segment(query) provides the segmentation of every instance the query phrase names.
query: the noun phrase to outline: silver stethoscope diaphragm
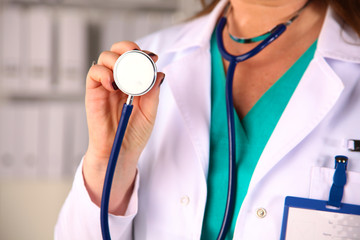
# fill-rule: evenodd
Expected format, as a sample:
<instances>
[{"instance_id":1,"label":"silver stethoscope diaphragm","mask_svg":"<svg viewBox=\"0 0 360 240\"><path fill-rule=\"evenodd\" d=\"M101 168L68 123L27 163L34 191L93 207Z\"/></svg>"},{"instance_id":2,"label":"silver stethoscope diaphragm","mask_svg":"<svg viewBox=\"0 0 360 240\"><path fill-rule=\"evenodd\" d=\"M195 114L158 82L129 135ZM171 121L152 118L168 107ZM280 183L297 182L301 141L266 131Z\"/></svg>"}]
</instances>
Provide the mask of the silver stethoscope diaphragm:
<instances>
[{"instance_id":1,"label":"silver stethoscope diaphragm","mask_svg":"<svg viewBox=\"0 0 360 240\"><path fill-rule=\"evenodd\" d=\"M151 90L155 83L157 75L157 69L155 64L151 57L145 53L141 51L137 50L132 50L127 52L126 52L119 57L114 65L113 74L115 82L119 89L130 96L140 96L146 93Z\"/></svg>"}]
</instances>

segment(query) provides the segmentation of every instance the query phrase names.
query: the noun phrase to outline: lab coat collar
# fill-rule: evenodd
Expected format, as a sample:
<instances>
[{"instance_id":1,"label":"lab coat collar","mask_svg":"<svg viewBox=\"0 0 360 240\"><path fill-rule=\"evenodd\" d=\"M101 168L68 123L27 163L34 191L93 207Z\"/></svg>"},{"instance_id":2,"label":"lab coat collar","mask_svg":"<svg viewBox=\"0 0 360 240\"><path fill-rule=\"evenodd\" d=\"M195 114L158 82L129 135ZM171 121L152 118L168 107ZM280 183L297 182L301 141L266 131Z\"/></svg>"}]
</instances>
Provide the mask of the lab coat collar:
<instances>
[{"instance_id":1,"label":"lab coat collar","mask_svg":"<svg viewBox=\"0 0 360 240\"><path fill-rule=\"evenodd\" d=\"M325 58L329 58L342 61L360 63L360 39L356 32L352 28L347 25L337 16L332 8L328 8L323 26L318 41L317 52Z\"/></svg>"},{"instance_id":2,"label":"lab coat collar","mask_svg":"<svg viewBox=\"0 0 360 240\"><path fill-rule=\"evenodd\" d=\"M185 49L189 49L195 47L208 47L209 45L210 39L219 18L222 14L222 12L229 0L221 0L216 6L210 14L200 17L190 24L186 23L182 26L181 30L177 34L178 38L175 44L171 46L167 52L177 52L182 51ZM190 36L193 38L189 39L189 37Z\"/></svg>"}]
</instances>

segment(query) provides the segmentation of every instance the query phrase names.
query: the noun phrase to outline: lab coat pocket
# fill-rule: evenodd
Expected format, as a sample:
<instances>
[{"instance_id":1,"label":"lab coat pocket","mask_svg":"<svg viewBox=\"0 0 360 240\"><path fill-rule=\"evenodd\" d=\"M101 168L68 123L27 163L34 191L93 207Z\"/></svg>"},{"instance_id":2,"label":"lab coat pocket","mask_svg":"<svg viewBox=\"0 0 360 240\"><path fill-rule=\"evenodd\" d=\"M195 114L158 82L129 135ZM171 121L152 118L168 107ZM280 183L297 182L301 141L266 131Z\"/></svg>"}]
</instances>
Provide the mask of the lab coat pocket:
<instances>
[{"instance_id":1,"label":"lab coat pocket","mask_svg":"<svg viewBox=\"0 0 360 240\"><path fill-rule=\"evenodd\" d=\"M321 167L313 167L311 173L310 198L315 199L324 200L328 200L329 196L330 189L332 185L333 181L334 169ZM342 202L350 204L360 205L360 173L352 171L347 171L347 182L344 188L344 192Z\"/></svg>"}]
</instances>

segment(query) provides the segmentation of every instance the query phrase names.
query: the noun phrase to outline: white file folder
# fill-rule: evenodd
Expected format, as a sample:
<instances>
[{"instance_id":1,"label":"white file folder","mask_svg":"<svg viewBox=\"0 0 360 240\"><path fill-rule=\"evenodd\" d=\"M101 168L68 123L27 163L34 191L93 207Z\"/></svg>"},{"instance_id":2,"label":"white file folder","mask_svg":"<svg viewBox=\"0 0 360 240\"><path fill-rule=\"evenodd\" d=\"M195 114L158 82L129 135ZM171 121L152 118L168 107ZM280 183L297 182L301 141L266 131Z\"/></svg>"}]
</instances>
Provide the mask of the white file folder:
<instances>
[{"instance_id":1,"label":"white file folder","mask_svg":"<svg viewBox=\"0 0 360 240\"><path fill-rule=\"evenodd\" d=\"M86 117L85 108L83 103L73 104L69 112L71 117L69 122L70 124L68 127L68 133L70 133L67 137L70 142L71 140L71 147L69 148L70 152L68 156L69 156L66 163L66 176L73 176L82 158L85 154L87 149L88 143L88 135Z\"/></svg>"},{"instance_id":2,"label":"white file folder","mask_svg":"<svg viewBox=\"0 0 360 240\"><path fill-rule=\"evenodd\" d=\"M52 65L53 63L52 58L53 50L52 52L53 34L53 9L45 6L33 6L26 11L26 37L21 40L26 46L27 60L27 68L25 81L27 82L26 87L33 93L40 93L49 92L51 88L52 78Z\"/></svg>"},{"instance_id":3,"label":"white file folder","mask_svg":"<svg viewBox=\"0 0 360 240\"><path fill-rule=\"evenodd\" d=\"M38 167L39 165L38 172L38 177L40 178L44 178L48 177L49 173L49 157L50 153L49 148L50 143L49 138L50 133L49 132L49 104L53 104L44 102L39 105L39 123L38 136L39 134L38 141Z\"/></svg>"},{"instance_id":4,"label":"white file folder","mask_svg":"<svg viewBox=\"0 0 360 240\"><path fill-rule=\"evenodd\" d=\"M19 168L19 172L22 177L37 177L41 167L39 159L39 134L40 130L39 113L39 107L35 104L22 104L19 108L19 113L21 117L18 120L19 124L16 126L20 127L21 134L19 138L20 144L19 154L21 167Z\"/></svg>"},{"instance_id":5,"label":"white file folder","mask_svg":"<svg viewBox=\"0 0 360 240\"><path fill-rule=\"evenodd\" d=\"M133 26L132 29L134 39L131 40L135 40L143 37L151 33L152 31L152 24L150 20L150 13L146 12L135 12L133 13L132 14L130 20L131 21Z\"/></svg>"},{"instance_id":6,"label":"white file folder","mask_svg":"<svg viewBox=\"0 0 360 240\"><path fill-rule=\"evenodd\" d=\"M47 144L46 145L47 169L47 173L49 178L58 178L62 177L64 165L64 144L66 140L65 137L65 106L62 104L57 104L51 103L53 104L48 104L47 109L47 125L45 130L47 134L46 135L46 140Z\"/></svg>"},{"instance_id":7,"label":"white file folder","mask_svg":"<svg viewBox=\"0 0 360 240\"><path fill-rule=\"evenodd\" d=\"M84 93L85 87L87 60L87 28L86 19L83 13L78 9L62 9L59 11L58 39L59 48L58 53L58 89L60 92L73 93Z\"/></svg>"},{"instance_id":8,"label":"white file folder","mask_svg":"<svg viewBox=\"0 0 360 240\"><path fill-rule=\"evenodd\" d=\"M24 11L20 6L6 5L1 10L1 18L0 22L1 26L0 28L1 32L1 47L0 51L1 55L0 65L0 74L1 84L0 82L1 91L8 92L6 93L20 91L21 87L21 82L22 74L25 69L23 69L23 64L22 60L24 56L23 53L24 50L21 44L22 44L24 38L24 34L23 30L24 26L23 15Z\"/></svg>"},{"instance_id":9,"label":"white file folder","mask_svg":"<svg viewBox=\"0 0 360 240\"><path fill-rule=\"evenodd\" d=\"M20 117L18 107L14 104L9 104L5 105L0 105L0 177L11 177L17 174L20 164L19 152L21 147L19 143L22 137L21 132L17 125L19 122Z\"/></svg>"},{"instance_id":10,"label":"white file folder","mask_svg":"<svg viewBox=\"0 0 360 240\"><path fill-rule=\"evenodd\" d=\"M123 12L108 12L101 23L101 28L100 51L108 51L114 43L121 41L128 40L133 40L134 34L130 29L132 28L131 23L129 19L129 13Z\"/></svg>"},{"instance_id":11,"label":"white file folder","mask_svg":"<svg viewBox=\"0 0 360 240\"><path fill-rule=\"evenodd\" d=\"M160 30L170 26L174 23L174 15L169 13L157 12L149 12L147 16L148 21L149 23L147 26L147 31L148 33L152 33ZM141 25L141 19L139 23L138 21L137 24Z\"/></svg>"}]
</instances>

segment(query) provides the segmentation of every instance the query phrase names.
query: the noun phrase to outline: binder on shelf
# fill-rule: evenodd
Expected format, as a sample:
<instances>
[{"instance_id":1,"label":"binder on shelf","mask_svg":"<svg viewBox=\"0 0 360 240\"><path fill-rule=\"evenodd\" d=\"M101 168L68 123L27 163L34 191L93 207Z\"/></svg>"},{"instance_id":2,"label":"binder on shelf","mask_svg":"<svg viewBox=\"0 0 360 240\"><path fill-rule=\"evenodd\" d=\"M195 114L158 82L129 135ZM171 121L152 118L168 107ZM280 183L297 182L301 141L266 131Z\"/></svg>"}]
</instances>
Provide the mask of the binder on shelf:
<instances>
[{"instance_id":1,"label":"binder on shelf","mask_svg":"<svg viewBox=\"0 0 360 240\"><path fill-rule=\"evenodd\" d=\"M65 138L65 105L60 103L49 103L46 107L47 121L47 125L44 129L46 136L46 143L45 148L47 161L46 168L47 166L47 174L49 178L61 178L63 174L65 150L64 143L69 140Z\"/></svg>"},{"instance_id":2,"label":"binder on shelf","mask_svg":"<svg viewBox=\"0 0 360 240\"><path fill-rule=\"evenodd\" d=\"M94 0L89 0L91 1L87 0L62 0L61 3L65 5L70 5L78 7L79 6L90 6L88 5L92 6L92 4L96 4L100 2L100 4L103 0L102 1Z\"/></svg>"},{"instance_id":3,"label":"binder on shelf","mask_svg":"<svg viewBox=\"0 0 360 240\"><path fill-rule=\"evenodd\" d=\"M129 26L129 18L130 14L123 11L119 12L118 11L114 12L108 12L104 17L100 27L101 31L100 48L101 51L108 51L114 43L121 41L128 40L133 40L134 36L131 30L132 26Z\"/></svg>"},{"instance_id":4,"label":"binder on shelf","mask_svg":"<svg viewBox=\"0 0 360 240\"><path fill-rule=\"evenodd\" d=\"M20 164L19 172L22 177L29 177L33 178L38 176L39 171L41 167L39 160L39 138L40 128L39 115L40 111L38 106L32 103L28 104L22 104L19 108L19 113L21 117L18 120L17 126L19 126L21 130L21 134L18 141L21 141L20 146L19 158Z\"/></svg>"},{"instance_id":5,"label":"binder on shelf","mask_svg":"<svg viewBox=\"0 0 360 240\"><path fill-rule=\"evenodd\" d=\"M149 27L150 34L151 33L163 29L170 26L174 23L174 19L173 14L169 13L159 12L151 12L153 13L149 13L149 21L151 24Z\"/></svg>"},{"instance_id":6,"label":"binder on shelf","mask_svg":"<svg viewBox=\"0 0 360 240\"><path fill-rule=\"evenodd\" d=\"M58 30L57 34L58 38L58 85L57 87L60 92L71 93L81 93L85 91L86 70L88 61L87 60L87 25L85 16L77 9L64 9L59 10L58 26Z\"/></svg>"},{"instance_id":7,"label":"binder on shelf","mask_svg":"<svg viewBox=\"0 0 360 240\"><path fill-rule=\"evenodd\" d=\"M53 9L50 7L36 5L27 9L26 16L26 37L22 40L26 45L27 61L27 68L25 80L26 82L26 87L30 90L32 94L49 92L51 89L52 80L53 54L53 14Z\"/></svg>"},{"instance_id":8,"label":"binder on shelf","mask_svg":"<svg viewBox=\"0 0 360 240\"><path fill-rule=\"evenodd\" d=\"M50 152L48 148L49 148L49 127L49 106L51 103L44 102L40 104L39 105L39 117L38 146L38 160L37 160L39 168L38 169L38 177L43 179L48 177L49 173L49 158Z\"/></svg>"},{"instance_id":9,"label":"binder on shelf","mask_svg":"<svg viewBox=\"0 0 360 240\"><path fill-rule=\"evenodd\" d=\"M152 28L153 23L150 20L150 14L149 12L135 11L137 12L133 12L130 19L131 19L131 22L133 22L133 26L131 30L133 33L133 40L135 40L144 37L149 34L152 33Z\"/></svg>"},{"instance_id":10,"label":"binder on shelf","mask_svg":"<svg viewBox=\"0 0 360 240\"><path fill-rule=\"evenodd\" d=\"M23 15L24 11L21 6L9 5L5 5L1 10L0 8L1 14L0 28L1 32L1 46L0 53L1 51L0 70L1 77L0 75L1 82L0 86L1 91L8 93L24 90L21 87L22 82L21 80L25 69L23 68L24 64L23 58L24 56L24 49L22 45L24 37L24 20Z\"/></svg>"},{"instance_id":11,"label":"binder on shelf","mask_svg":"<svg viewBox=\"0 0 360 240\"><path fill-rule=\"evenodd\" d=\"M132 13L131 20L132 21L134 26L131 31L134 31L134 35L135 39L138 39L155 32L170 26L175 22L175 17L173 13L165 12L148 12L136 11Z\"/></svg>"},{"instance_id":12,"label":"binder on shelf","mask_svg":"<svg viewBox=\"0 0 360 240\"><path fill-rule=\"evenodd\" d=\"M74 176L76 170L82 158L85 154L87 149L88 141L88 135L86 117L85 108L82 103L72 105L69 109L69 115L70 116L68 123L69 123L67 129L69 134L66 138L70 140L71 147L69 147L69 155L66 159L65 175L70 177Z\"/></svg>"},{"instance_id":13,"label":"binder on shelf","mask_svg":"<svg viewBox=\"0 0 360 240\"><path fill-rule=\"evenodd\" d=\"M2 91L0 90L0 98L2 95L3 90L4 92L3 75L3 53L4 49L3 48L4 44L3 43L3 38L5 37L0 37L0 88ZM3 36L4 32L3 33L4 17L4 10L2 6L0 4L0 36Z\"/></svg>"},{"instance_id":14,"label":"binder on shelf","mask_svg":"<svg viewBox=\"0 0 360 240\"><path fill-rule=\"evenodd\" d=\"M19 111L16 104L9 104L5 105L0 105L0 177L12 177L16 175L20 166L19 161L19 152L21 149L20 141L22 137L21 131L17 125L19 118Z\"/></svg>"}]
</instances>

